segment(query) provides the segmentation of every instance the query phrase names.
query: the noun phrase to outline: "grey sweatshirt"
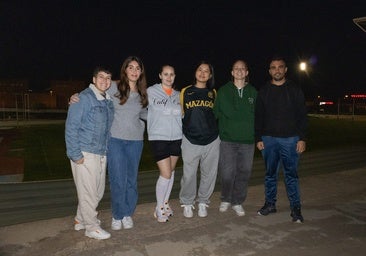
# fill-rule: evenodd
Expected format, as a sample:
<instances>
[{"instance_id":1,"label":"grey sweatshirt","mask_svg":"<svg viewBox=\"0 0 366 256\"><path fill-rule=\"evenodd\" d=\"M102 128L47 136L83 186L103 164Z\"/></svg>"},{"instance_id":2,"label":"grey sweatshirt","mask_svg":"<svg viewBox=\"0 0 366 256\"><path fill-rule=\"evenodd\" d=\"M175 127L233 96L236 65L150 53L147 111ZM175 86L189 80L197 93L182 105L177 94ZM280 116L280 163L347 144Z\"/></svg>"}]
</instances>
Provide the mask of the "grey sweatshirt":
<instances>
[{"instance_id":1,"label":"grey sweatshirt","mask_svg":"<svg viewBox=\"0 0 366 256\"><path fill-rule=\"evenodd\" d=\"M111 132L111 136L115 138L126 140L143 140L143 136L145 127L145 124L143 120L146 115L146 108L143 108L140 102L140 95L136 92L131 92L129 97L125 104L119 105L120 99L114 95L118 95L117 84L113 81L111 86L108 90L108 94L112 97L114 108L114 118L112 123Z\"/></svg>"},{"instance_id":2,"label":"grey sweatshirt","mask_svg":"<svg viewBox=\"0 0 366 256\"><path fill-rule=\"evenodd\" d=\"M148 140L163 140L167 141L176 140L182 139L182 118L180 102L179 97L179 92L174 89L171 96L167 95L163 89L161 84L155 84L147 89L149 103L148 108L147 120L147 124Z\"/></svg>"}]
</instances>

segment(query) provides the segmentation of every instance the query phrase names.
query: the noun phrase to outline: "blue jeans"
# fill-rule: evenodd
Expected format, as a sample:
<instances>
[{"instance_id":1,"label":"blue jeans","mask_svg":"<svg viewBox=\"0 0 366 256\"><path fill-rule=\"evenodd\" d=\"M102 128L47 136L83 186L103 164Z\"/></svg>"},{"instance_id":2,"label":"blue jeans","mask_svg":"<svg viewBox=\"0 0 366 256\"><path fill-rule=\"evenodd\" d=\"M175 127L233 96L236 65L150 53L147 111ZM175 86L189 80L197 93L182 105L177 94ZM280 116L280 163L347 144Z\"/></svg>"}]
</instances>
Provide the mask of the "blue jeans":
<instances>
[{"instance_id":1,"label":"blue jeans","mask_svg":"<svg viewBox=\"0 0 366 256\"><path fill-rule=\"evenodd\" d=\"M266 136L262 136L262 140L264 144L264 148L262 151L262 155L264 159L266 171L265 176L265 199L267 203L275 205L277 198L276 199L277 191L277 182L279 170L282 164L284 176L287 194L290 204L291 209L295 207L301 207L300 199L299 180L297 171L299 159L299 155L296 150L296 147L299 137L297 136L285 138Z\"/></svg>"},{"instance_id":2,"label":"blue jeans","mask_svg":"<svg viewBox=\"0 0 366 256\"><path fill-rule=\"evenodd\" d=\"M112 215L114 219L120 220L126 216L132 216L135 210L138 198L137 181L138 170L143 146L143 141L124 140L115 138L110 138L107 155L108 168L108 172L110 184L111 197Z\"/></svg>"}]
</instances>

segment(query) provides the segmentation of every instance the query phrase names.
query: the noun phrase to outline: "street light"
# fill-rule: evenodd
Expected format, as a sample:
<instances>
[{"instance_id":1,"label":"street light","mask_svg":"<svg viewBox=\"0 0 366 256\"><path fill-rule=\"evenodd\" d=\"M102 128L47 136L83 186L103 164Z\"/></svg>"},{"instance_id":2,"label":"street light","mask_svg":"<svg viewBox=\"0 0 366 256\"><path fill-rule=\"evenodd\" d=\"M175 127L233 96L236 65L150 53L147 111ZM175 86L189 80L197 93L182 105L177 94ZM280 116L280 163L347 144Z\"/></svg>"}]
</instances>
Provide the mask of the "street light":
<instances>
[{"instance_id":1,"label":"street light","mask_svg":"<svg viewBox=\"0 0 366 256\"><path fill-rule=\"evenodd\" d=\"M300 71L306 72L307 70L307 63L305 62L300 62L299 67Z\"/></svg>"}]
</instances>

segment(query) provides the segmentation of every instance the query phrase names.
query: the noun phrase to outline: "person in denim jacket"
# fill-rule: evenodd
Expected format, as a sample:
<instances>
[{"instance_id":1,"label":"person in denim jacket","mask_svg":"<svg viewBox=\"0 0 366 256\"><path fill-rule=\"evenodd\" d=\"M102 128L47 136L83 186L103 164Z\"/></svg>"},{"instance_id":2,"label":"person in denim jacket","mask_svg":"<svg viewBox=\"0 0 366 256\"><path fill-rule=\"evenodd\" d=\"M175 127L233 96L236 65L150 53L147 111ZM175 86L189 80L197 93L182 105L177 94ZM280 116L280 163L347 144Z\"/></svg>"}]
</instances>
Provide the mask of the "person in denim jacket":
<instances>
[{"instance_id":1,"label":"person in denim jacket","mask_svg":"<svg viewBox=\"0 0 366 256\"><path fill-rule=\"evenodd\" d=\"M75 219L75 230L85 229L85 235L92 238L99 239L106 239L110 237L110 233L107 232L100 227L100 222L97 218L98 213L96 209L103 196L105 188L107 143L109 140L114 111L113 103L110 96L105 92L111 85L111 72L103 68L96 68L93 75L93 83L79 94L79 102L70 105L68 112L65 129L65 136L67 155L70 160L74 180L76 187L78 199L77 213Z\"/></svg>"},{"instance_id":2,"label":"person in denim jacket","mask_svg":"<svg viewBox=\"0 0 366 256\"><path fill-rule=\"evenodd\" d=\"M112 81L110 87L107 91L112 99L114 107L114 116L112 124L107 155L108 161L108 175L110 183L111 197L112 219L111 226L112 230L131 229L134 225L132 217L135 211L138 199L138 189L137 184L138 170L143 148L143 144L145 125L143 120L147 120L147 111L148 99L146 89L146 82L145 69L141 59L136 56L129 56L124 61L121 67L120 77L119 81ZM70 97L70 105L79 101L78 93Z\"/></svg>"}]
</instances>

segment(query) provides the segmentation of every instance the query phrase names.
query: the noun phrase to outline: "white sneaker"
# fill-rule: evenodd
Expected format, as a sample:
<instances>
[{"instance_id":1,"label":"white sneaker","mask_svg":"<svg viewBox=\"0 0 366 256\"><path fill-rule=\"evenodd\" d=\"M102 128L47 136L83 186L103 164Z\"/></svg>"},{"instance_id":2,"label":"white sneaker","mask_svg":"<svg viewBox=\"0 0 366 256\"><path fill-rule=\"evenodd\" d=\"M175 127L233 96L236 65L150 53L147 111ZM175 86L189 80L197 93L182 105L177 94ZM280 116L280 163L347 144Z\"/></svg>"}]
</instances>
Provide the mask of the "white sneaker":
<instances>
[{"instance_id":1,"label":"white sneaker","mask_svg":"<svg viewBox=\"0 0 366 256\"><path fill-rule=\"evenodd\" d=\"M122 222L121 220L117 220L113 218L112 217L111 228L113 230L121 230L122 228Z\"/></svg>"},{"instance_id":2,"label":"white sneaker","mask_svg":"<svg viewBox=\"0 0 366 256\"><path fill-rule=\"evenodd\" d=\"M107 239L111 237L111 234L104 230L100 228L97 229L93 231L85 231L85 236L96 239L100 240Z\"/></svg>"},{"instance_id":3,"label":"white sneaker","mask_svg":"<svg viewBox=\"0 0 366 256\"><path fill-rule=\"evenodd\" d=\"M207 204L203 203L199 203L198 216L201 217L207 217L208 213L207 214L207 209L209 206Z\"/></svg>"},{"instance_id":4,"label":"white sneaker","mask_svg":"<svg viewBox=\"0 0 366 256\"><path fill-rule=\"evenodd\" d=\"M77 231L84 229L85 229L85 225L84 224L80 222L75 219L74 222L74 230Z\"/></svg>"},{"instance_id":5,"label":"white sneaker","mask_svg":"<svg viewBox=\"0 0 366 256\"><path fill-rule=\"evenodd\" d=\"M242 206L243 205L236 205L232 206L232 208L236 213L238 216L244 216L245 214L245 212Z\"/></svg>"},{"instance_id":6,"label":"white sneaker","mask_svg":"<svg viewBox=\"0 0 366 256\"><path fill-rule=\"evenodd\" d=\"M124 216L122 220L123 228L125 229L129 229L133 228L134 224L131 216L125 216L125 218Z\"/></svg>"},{"instance_id":7,"label":"white sneaker","mask_svg":"<svg viewBox=\"0 0 366 256\"><path fill-rule=\"evenodd\" d=\"M170 206L168 202L165 202L164 205L164 211L165 213L168 217L173 216L173 211Z\"/></svg>"},{"instance_id":8,"label":"white sneaker","mask_svg":"<svg viewBox=\"0 0 366 256\"><path fill-rule=\"evenodd\" d=\"M192 218L193 216L193 209L195 209L193 205L181 205L183 206L180 206L184 208L183 213L184 217L188 218Z\"/></svg>"},{"instance_id":9,"label":"white sneaker","mask_svg":"<svg viewBox=\"0 0 366 256\"><path fill-rule=\"evenodd\" d=\"M230 206L232 204L228 202L221 202L220 204L219 211L222 212L226 212Z\"/></svg>"},{"instance_id":10,"label":"white sneaker","mask_svg":"<svg viewBox=\"0 0 366 256\"><path fill-rule=\"evenodd\" d=\"M160 207L156 207L154 214L154 216L157 220L159 222L168 222L168 217L164 210L164 207L158 208Z\"/></svg>"},{"instance_id":11,"label":"white sneaker","mask_svg":"<svg viewBox=\"0 0 366 256\"><path fill-rule=\"evenodd\" d=\"M75 219L74 222L74 229L75 231L79 231L83 229L85 229L85 225L84 224L80 222ZM98 218L97 220L97 224L100 225L101 223L101 222Z\"/></svg>"}]
</instances>

